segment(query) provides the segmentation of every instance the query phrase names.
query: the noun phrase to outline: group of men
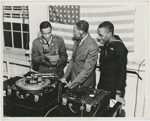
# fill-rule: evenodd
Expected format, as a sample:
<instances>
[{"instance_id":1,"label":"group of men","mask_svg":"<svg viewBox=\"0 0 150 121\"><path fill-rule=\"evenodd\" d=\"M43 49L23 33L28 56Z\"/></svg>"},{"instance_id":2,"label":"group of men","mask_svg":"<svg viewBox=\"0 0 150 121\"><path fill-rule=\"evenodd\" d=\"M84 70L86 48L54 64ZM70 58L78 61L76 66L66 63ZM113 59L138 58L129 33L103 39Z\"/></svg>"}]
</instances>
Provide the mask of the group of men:
<instances>
[{"instance_id":1,"label":"group of men","mask_svg":"<svg viewBox=\"0 0 150 121\"><path fill-rule=\"evenodd\" d=\"M69 66L68 64L65 74L64 69L67 64L68 57L64 41L62 38L54 35L52 35L52 27L49 21L45 21L40 24L40 29L42 36L38 38L33 41L32 52L32 60L34 64L33 70L35 67L39 72L44 73L48 73L53 72L57 74L63 84L64 82L68 88L73 88L77 85L84 87L95 88L96 84L96 74L95 70L97 65L98 53L100 52L99 66L100 70L100 78L99 82L97 86L98 89L103 89L111 92L111 98L116 99L124 104L125 104L124 98L126 83L126 71L127 57L128 51L119 36L114 35L114 27L112 23L108 21L106 21L100 24L97 29L97 33L101 42L103 43L103 46L100 48L95 40L91 37L89 31L88 33L89 28L89 24L86 20L81 20L74 24L73 31L73 41L74 41L72 57L69 61Z\"/></svg>"}]
</instances>

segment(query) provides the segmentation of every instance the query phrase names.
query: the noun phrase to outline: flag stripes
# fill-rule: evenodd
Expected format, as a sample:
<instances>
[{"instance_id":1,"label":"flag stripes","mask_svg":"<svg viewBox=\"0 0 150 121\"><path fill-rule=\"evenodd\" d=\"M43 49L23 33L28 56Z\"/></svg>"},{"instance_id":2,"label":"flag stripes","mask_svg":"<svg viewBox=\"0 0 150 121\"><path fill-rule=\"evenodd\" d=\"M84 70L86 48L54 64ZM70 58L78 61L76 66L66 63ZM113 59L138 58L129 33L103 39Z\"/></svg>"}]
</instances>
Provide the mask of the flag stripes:
<instances>
[{"instance_id":1,"label":"flag stripes","mask_svg":"<svg viewBox=\"0 0 150 121\"><path fill-rule=\"evenodd\" d=\"M129 6L118 6L110 7L112 6L108 7L103 7L103 8L100 6L94 7L96 6L85 7L87 6L80 6L80 15L82 15L82 13L89 13L87 12L92 13L101 13L105 12L103 13L113 12L128 11L130 11L135 10L135 6L131 6L133 5Z\"/></svg>"},{"instance_id":2,"label":"flag stripes","mask_svg":"<svg viewBox=\"0 0 150 121\"><path fill-rule=\"evenodd\" d=\"M118 35L123 41L127 48L130 52L134 51L134 22L135 10L135 6L113 6L94 6L90 5L92 6L78 6L80 12L79 18L80 16L79 20L87 20L85 21L89 22L89 32L91 36L95 39L96 42L97 38L97 31L98 25L104 21L109 21L113 23L114 25L115 31L114 29L114 34ZM73 32L73 22L72 25L68 23L62 24L61 22L57 23L53 21L53 23L51 20L51 22L53 29L53 34L55 34L63 38L66 44L67 49L71 50L73 46L73 40L72 42ZM70 6L70 8L74 8L72 7ZM73 14L71 15L74 16ZM73 13L73 11L71 12ZM56 10L55 11L56 13Z\"/></svg>"},{"instance_id":3,"label":"flag stripes","mask_svg":"<svg viewBox=\"0 0 150 121\"><path fill-rule=\"evenodd\" d=\"M114 21L112 20L111 22L116 25L119 24L133 24L134 23L134 19L130 20L124 20ZM104 21L98 20L100 21L90 22L88 23L91 25L98 25Z\"/></svg>"},{"instance_id":4,"label":"flag stripes","mask_svg":"<svg viewBox=\"0 0 150 121\"><path fill-rule=\"evenodd\" d=\"M130 11L124 11L114 12L100 13L85 13L79 14L83 17L89 16L92 17L96 17L94 16L101 17L114 16L118 16L129 15L134 14L134 10Z\"/></svg>"}]
</instances>

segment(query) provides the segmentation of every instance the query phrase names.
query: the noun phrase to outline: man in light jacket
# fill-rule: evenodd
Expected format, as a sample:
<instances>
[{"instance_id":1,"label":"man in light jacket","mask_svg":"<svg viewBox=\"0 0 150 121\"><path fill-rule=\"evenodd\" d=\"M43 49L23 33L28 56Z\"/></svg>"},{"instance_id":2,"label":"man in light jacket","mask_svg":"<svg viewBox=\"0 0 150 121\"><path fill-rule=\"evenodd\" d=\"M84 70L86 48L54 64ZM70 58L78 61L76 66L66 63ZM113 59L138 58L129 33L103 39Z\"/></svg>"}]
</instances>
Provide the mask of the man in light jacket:
<instances>
[{"instance_id":1,"label":"man in light jacket","mask_svg":"<svg viewBox=\"0 0 150 121\"><path fill-rule=\"evenodd\" d=\"M96 77L95 68L98 57L99 48L96 42L90 35L88 32L89 27L89 23L83 20L81 20L75 24L73 30L74 37L74 42L72 58L67 68L66 72L61 80L63 82L67 84L68 88L73 88L78 84L84 87L94 88L96 84ZM69 82L69 84L66 80L69 78L67 77L71 77L71 79Z\"/></svg>"}]
</instances>

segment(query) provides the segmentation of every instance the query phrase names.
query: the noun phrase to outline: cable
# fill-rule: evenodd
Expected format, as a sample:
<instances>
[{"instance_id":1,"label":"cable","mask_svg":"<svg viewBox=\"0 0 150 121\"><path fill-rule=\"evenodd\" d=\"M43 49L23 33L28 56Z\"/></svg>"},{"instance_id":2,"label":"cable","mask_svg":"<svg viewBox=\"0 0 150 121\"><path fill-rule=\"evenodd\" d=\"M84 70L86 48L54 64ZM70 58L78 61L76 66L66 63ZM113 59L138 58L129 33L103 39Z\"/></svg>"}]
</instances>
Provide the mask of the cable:
<instances>
[{"instance_id":1,"label":"cable","mask_svg":"<svg viewBox=\"0 0 150 121\"><path fill-rule=\"evenodd\" d=\"M58 103L59 101L60 94L62 94L62 83L59 83L58 96Z\"/></svg>"},{"instance_id":2,"label":"cable","mask_svg":"<svg viewBox=\"0 0 150 121\"><path fill-rule=\"evenodd\" d=\"M136 90L135 103L134 114L134 118L136 116L136 112L137 102L137 98L138 90L138 86L139 78L137 76L137 81ZM138 76L139 74L139 70L141 66L141 65L145 60L145 59L139 64L138 71Z\"/></svg>"},{"instance_id":3,"label":"cable","mask_svg":"<svg viewBox=\"0 0 150 121\"><path fill-rule=\"evenodd\" d=\"M83 113L84 107L84 103L82 103L81 110L81 117L83 117Z\"/></svg>"},{"instance_id":4,"label":"cable","mask_svg":"<svg viewBox=\"0 0 150 121\"><path fill-rule=\"evenodd\" d=\"M69 108L72 113L77 113L79 112L75 112L71 107L74 106L70 103L69 104Z\"/></svg>"},{"instance_id":5,"label":"cable","mask_svg":"<svg viewBox=\"0 0 150 121\"><path fill-rule=\"evenodd\" d=\"M96 95L95 97L97 100L99 104L97 109L93 115L92 117L94 117L95 116L97 112L100 107L100 102L98 97Z\"/></svg>"},{"instance_id":6,"label":"cable","mask_svg":"<svg viewBox=\"0 0 150 121\"><path fill-rule=\"evenodd\" d=\"M81 117L83 117L83 108L81 111Z\"/></svg>"},{"instance_id":7,"label":"cable","mask_svg":"<svg viewBox=\"0 0 150 121\"><path fill-rule=\"evenodd\" d=\"M145 105L145 95L144 98L144 104L143 108L142 117L144 117Z\"/></svg>"},{"instance_id":8,"label":"cable","mask_svg":"<svg viewBox=\"0 0 150 121\"><path fill-rule=\"evenodd\" d=\"M63 114L62 110L58 107L57 106L57 110L58 108L61 113L63 116Z\"/></svg>"},{"instance_id":9,"label":"cable","mask_svg":"<svg viewBox=\"0 0 150 121\"><path fill-rule=\"evenodd\" d=\"M98 102L99 104L97 110L95 112L92 117L94 117L95 116L97 112L100 107L100 102Z\"/></svg>"},{"instance_id":10,"label":"cable","mask_svg":"<svg viewBox=\"0 0 150 121\"><path fill-rule=\"evenodd\" d=\"M136 71L136 69L133 69L127 68L127 70L131 70ZM145 70L139 70L139 72L145 72Z\"/></svg>"},{"instance_id":11,"label":"cable","mask_svg":"<svg viewBox=\"0 0 150 121\"><path fill-rule=\"evenodd\" d=\"M58 107L58 105L56 106L51 109L46 113L45 117L53 110Z\"/></svg>"}]
</instances>

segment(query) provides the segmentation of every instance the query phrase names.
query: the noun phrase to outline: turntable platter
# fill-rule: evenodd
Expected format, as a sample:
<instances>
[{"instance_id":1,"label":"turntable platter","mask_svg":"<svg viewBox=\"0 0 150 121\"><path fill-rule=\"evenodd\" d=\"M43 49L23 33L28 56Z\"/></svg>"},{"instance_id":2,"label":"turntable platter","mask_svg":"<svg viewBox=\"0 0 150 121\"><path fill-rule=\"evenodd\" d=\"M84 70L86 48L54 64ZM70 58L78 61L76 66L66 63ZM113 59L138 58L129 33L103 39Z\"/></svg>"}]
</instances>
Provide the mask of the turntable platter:
<instances>
[{"instance_id":1,"label":"turntable platter","mask_svg":"<svg viewBox=\"0 0 150 121\"><path fill-rule=\"evenodd\" d=\"M42 89L47 86L52 82L48 79L44 79L39 83L29 83L28 84L27 79L28 78L24 77L22 78L17 81L15 82L17 83L15 83L17 87L23 90L32 91L37 91L35 90L39 91L37 90L42 90Z\"/></svg>"}]
</instances>

